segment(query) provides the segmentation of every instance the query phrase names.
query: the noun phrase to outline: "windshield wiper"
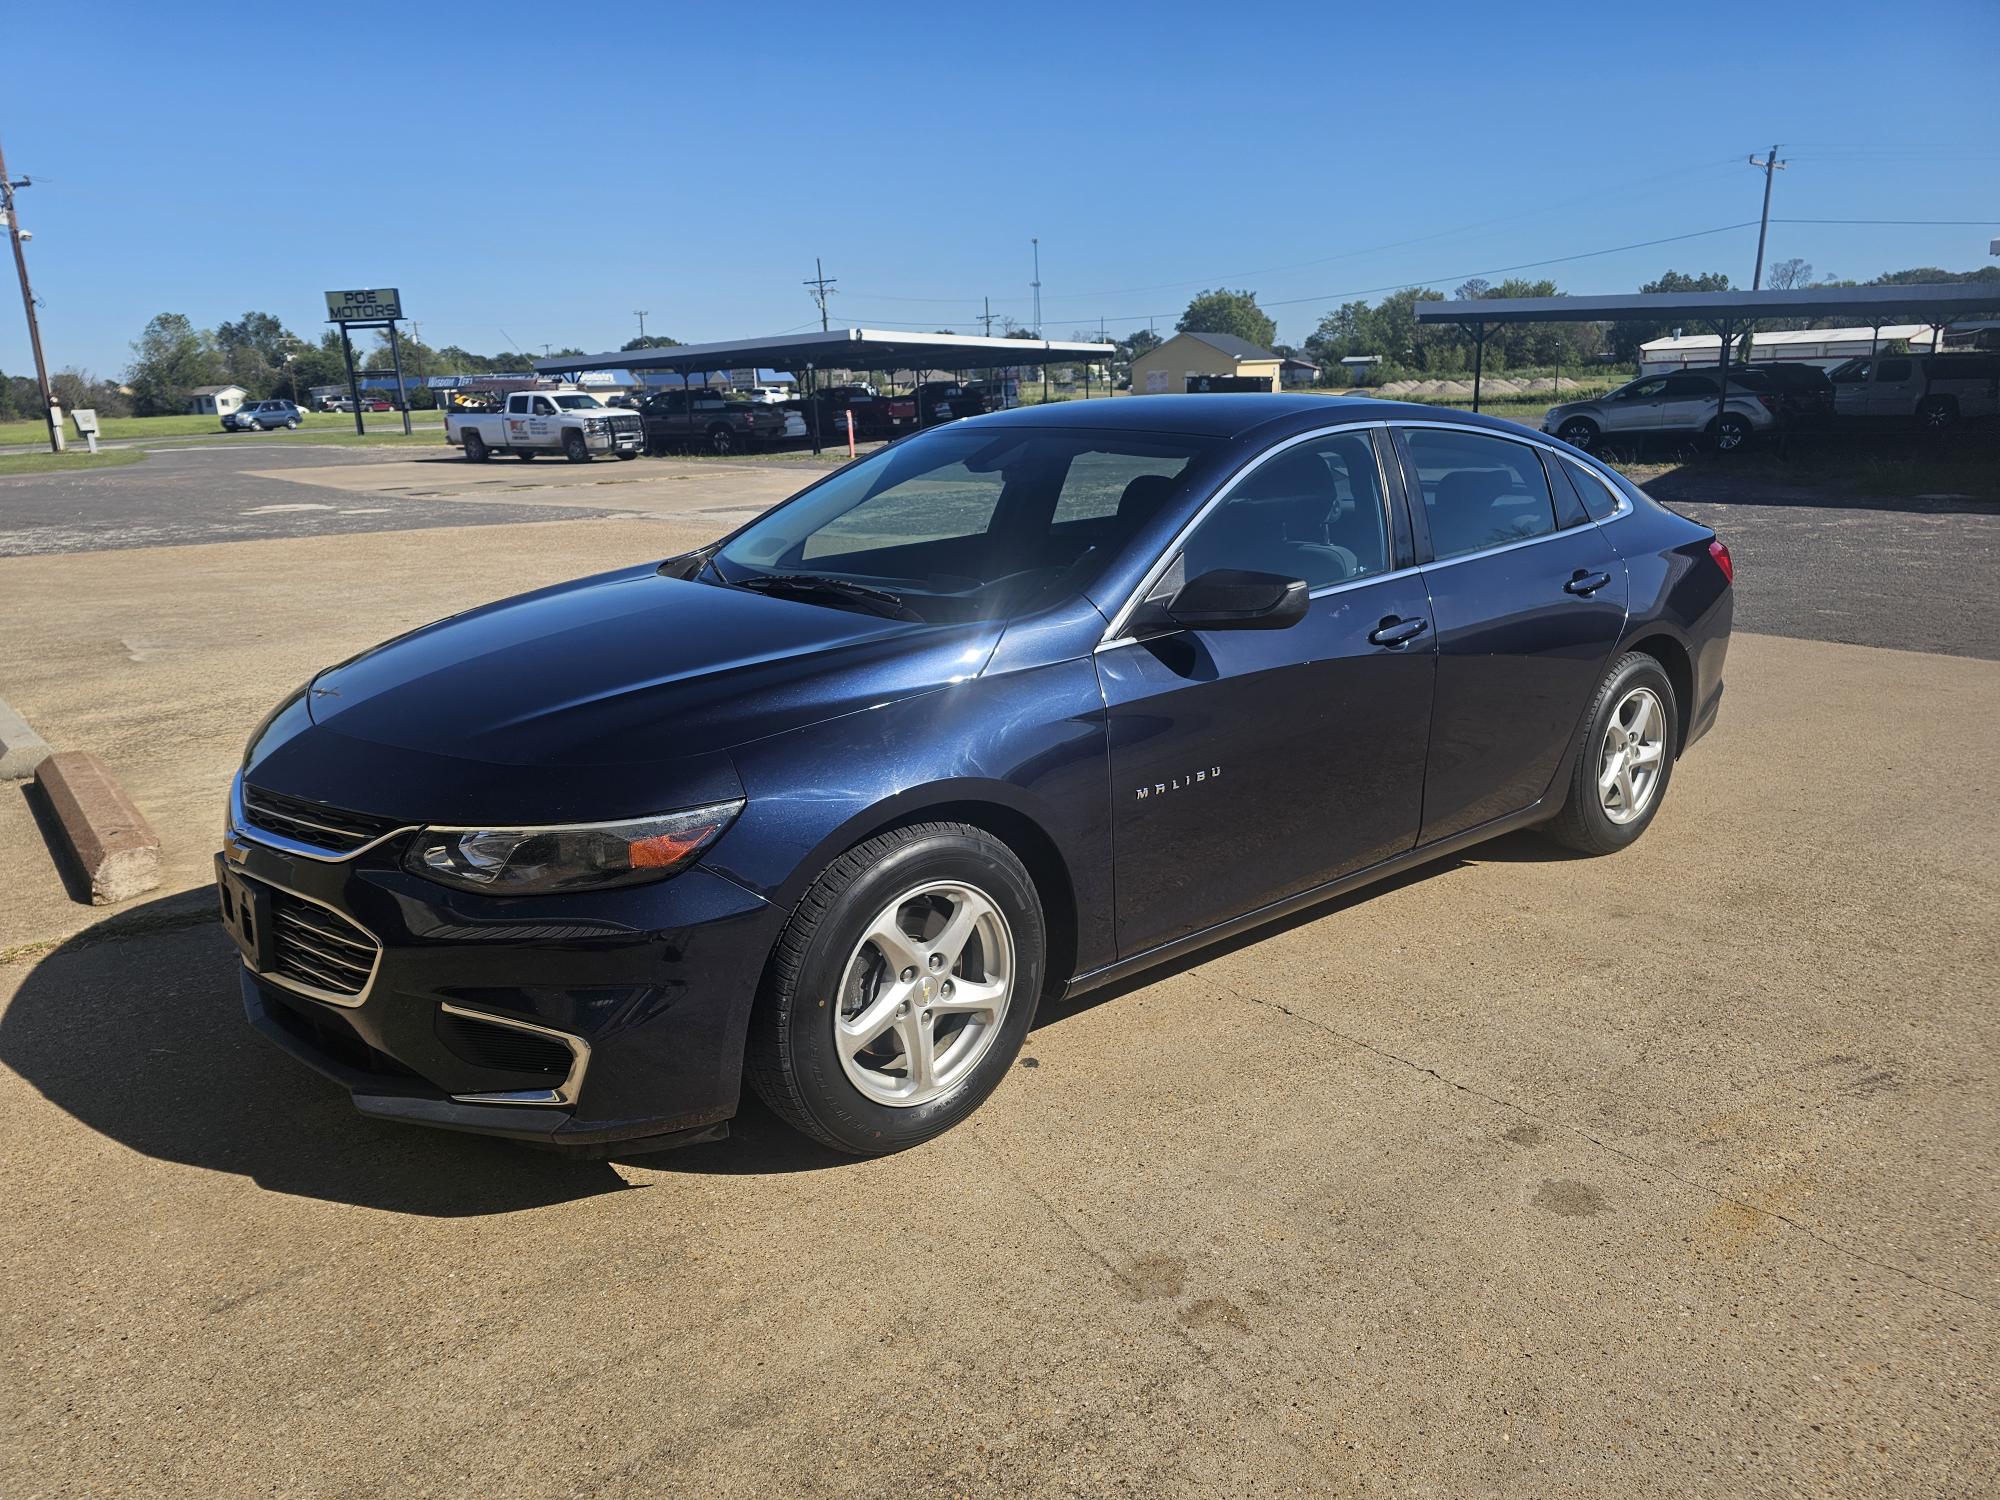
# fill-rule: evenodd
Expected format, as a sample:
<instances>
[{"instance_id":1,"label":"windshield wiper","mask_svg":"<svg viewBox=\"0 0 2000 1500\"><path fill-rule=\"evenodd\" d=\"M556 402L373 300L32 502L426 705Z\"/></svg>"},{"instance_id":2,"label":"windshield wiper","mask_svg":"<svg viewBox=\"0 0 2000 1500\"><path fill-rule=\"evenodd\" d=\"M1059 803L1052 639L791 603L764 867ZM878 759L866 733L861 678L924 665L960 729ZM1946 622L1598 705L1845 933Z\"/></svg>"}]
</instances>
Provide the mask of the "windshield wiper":
<instances>
[{"instance_id":1,"label":"windshield wiper","mask_svg":"<svg viewBox=\"0 0 2000 1500\"><path fill-rule=\"evenodd\" d=\"M732 581L737 587L753 590L786 593L829 595L852 601L887 617L908 620L919 620L923 618L893 592L833 576L801 573L757 574Z\"/></svg>"}]
</instances>

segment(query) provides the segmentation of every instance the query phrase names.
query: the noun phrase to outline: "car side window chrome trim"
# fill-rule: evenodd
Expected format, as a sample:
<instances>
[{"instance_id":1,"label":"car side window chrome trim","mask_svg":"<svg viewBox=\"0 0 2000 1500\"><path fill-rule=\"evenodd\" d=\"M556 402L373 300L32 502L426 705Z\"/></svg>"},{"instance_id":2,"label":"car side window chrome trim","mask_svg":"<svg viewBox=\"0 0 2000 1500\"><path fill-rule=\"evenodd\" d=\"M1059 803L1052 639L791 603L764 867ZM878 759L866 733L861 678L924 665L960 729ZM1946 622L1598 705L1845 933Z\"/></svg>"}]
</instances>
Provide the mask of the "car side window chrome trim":
<instances>
[{"instance_id":1,"label":"car side window chrome trim","mask_svg":"<svg viewBox=\"0 0 2000 1500\"><path fill-rule=\"evenodd\" d=\"M1236 472L1182 526L1115 613L1094 652L1133 641L1123 633L1133 613L1150 594L1184 548L1189 537L1213 511L1230 498L1240 484L1270 460L1296 446L1343 432L1369 432L1387 425L1378 419L1333 424L1294 436L1260 452ZM1387 475L1382 471L1380 452L1371 439L1387 537L1394 546L1394 514L1387 509L1390 493ZM1390 576L1390 573L1379 573L1313 590L1313 596Z\"/></svg>"},{"instance_id":2,"label":"car side window chrome trim","mask_svg":"<svg viewBox=\"0 0 2000 1500\"><path fill-rule=\"evenodd\" d=\"M1612 495L1617 507L1611 515L1600 520L1592 518L1585 524L1606 525L1632 513L1635 509L1628 497L1601 474L1590 457L1558 447L1541 436L1525 431L1518 434L1492 431L1463 424L1420 419L1395 421L1384 425L1404 429L1437 429L1461 432L1474 431L1503 441L1517 443L1570 462L1583 469ZM1572 526L1559 529L1555 536L1578 528ZM1539 536L1526 541L1544 540Z\"/></svg>"}]
</instances>

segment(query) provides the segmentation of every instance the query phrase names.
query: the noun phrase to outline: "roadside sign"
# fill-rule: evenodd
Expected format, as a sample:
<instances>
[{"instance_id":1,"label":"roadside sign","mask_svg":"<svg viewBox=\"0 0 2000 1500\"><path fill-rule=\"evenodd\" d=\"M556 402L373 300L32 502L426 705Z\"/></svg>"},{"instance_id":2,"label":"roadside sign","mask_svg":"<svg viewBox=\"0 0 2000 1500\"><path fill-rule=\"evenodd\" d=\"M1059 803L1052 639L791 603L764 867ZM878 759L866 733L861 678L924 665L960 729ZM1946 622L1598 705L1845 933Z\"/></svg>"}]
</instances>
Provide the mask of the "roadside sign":
<instances>
[{"instance_id":1,"label":"roadside sign","mask_svg":"<svg viewBox=\"0 0 2000 1500\"><path fill-rule=\"evenodd\" d=\"M72 418L80 436L85 436L99 432L99 424L97 412L93 409L81 408L71 411Z\"/></svg>"},{"instance_id":2,"label":"roadside sign","mask_svg":"<svg viewBox=\"0 0 2000 1500\"><path fill-rule=\"evenodd\" d=\"M325 292L329 321L340 322L388 322L402 319L398 289L356 289Z\"/></svg>"}]
</instances>

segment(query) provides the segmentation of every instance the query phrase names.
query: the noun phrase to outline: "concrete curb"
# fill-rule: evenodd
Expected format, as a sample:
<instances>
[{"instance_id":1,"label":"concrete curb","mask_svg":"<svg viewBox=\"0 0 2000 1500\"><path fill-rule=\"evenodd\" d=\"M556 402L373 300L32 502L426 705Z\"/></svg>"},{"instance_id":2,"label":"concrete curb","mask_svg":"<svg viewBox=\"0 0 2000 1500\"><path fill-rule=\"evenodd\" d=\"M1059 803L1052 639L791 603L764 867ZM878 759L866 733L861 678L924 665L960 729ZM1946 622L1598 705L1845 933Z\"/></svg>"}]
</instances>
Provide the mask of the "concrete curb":
<instances>
[{"instance_id":1,"label":"concrete curb","mask_svg":"<svg viewBox=\"0 0 2000 1500\"><path fill-rule=\"evenodd\" d=\"M51 748L4 699L0 699L0 779L22 779L28 777L52 752Z\"/></svg>"},{"instance_id":2,"label":"concrete curb","mask_svg":"<svg viewBox=\"0 0 2000 1500\"><path fill-rule=\"evenodd\" d=\"M40 765L35 779L89 886L92 905L107 905L128 899L161 884L161 853L159 837L93 754L80 750L50 754Z\"/></svg>"}]
</instances>

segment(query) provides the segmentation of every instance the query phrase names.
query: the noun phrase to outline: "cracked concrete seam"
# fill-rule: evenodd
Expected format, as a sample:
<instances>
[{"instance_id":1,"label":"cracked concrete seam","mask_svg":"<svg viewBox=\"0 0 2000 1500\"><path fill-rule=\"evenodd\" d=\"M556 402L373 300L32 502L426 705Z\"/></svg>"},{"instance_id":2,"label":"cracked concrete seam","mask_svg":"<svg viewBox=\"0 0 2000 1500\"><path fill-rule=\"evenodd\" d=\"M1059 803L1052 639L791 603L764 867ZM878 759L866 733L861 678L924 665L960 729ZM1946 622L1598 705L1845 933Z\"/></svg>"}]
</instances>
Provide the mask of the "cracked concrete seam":
<instances>
[{"instance_id":1,"label":"cracked concrete seam","mask_svg":"<svg viewBox=\"0 0 2000 1500\"><path fill-rule=\"evenodd\" d=\"M1991 1312L1996 1306L1984 1299L1926 1277L1906 1267L1873 1258L1820 1233L1793 1217L1743 1200L1713 1186L1681 1174L1659 1162L1622 1149L1573 1124L1537 1114L1523 1106L1448 1077L1430 1067L1353 1036L1268 998L1246 995L1211 976L1204 976L1222 992L1241 1002L1274 1010L1316 1031L1432 1079L1442 1085L1520 1115L1523 1119L1572 1135L1631 1166L1656 1173L1680 1185L1713 1197L1719 1202L1785 1225L1825 1248L1854 1261L1884 1271Z\"/></svg>"}]
</instances>

